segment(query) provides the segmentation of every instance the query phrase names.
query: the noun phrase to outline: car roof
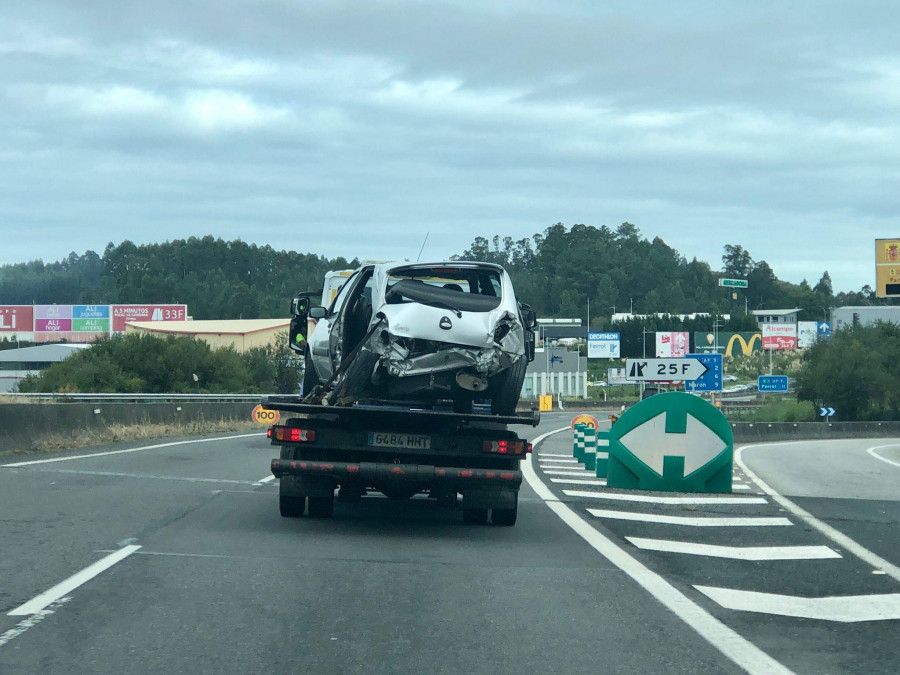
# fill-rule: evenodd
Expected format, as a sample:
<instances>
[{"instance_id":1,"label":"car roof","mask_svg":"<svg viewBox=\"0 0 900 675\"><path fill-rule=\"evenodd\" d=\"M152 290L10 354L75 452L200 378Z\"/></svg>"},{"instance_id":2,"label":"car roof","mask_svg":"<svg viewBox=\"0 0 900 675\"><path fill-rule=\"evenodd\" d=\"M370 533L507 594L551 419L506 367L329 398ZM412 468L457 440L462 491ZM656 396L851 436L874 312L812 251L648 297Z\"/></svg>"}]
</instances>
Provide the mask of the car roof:
<instances>
[{"instance_id":1,"label":"car roof","mask_svg":"<svg viewBox=\"0 0 900 675\"><path fill-rule=\"evenodd\" d=\"M386 272L401 268L419 268L442 267L466 269L492 269L501 272L505 271L503 267L494 263L475 261L450 261L418 262L395 261L375 264L371 267L381 269Z\"/></svg>"}]
</instances>

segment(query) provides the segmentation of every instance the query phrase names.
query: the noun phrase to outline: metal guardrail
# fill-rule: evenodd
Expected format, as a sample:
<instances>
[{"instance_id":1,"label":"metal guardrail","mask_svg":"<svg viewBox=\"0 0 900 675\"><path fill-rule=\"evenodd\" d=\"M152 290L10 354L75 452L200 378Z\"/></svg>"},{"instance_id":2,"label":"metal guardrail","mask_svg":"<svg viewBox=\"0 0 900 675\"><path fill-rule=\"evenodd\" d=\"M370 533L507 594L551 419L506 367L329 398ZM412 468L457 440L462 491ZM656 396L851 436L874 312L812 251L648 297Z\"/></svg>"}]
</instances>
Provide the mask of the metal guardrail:
<instances>
[{"instance_id":1,"label":"metal guardrail","mask_svg":"<svg viewBox=\"0 0 900 675\"><path fill-rule=\"evenodd\" d=\"M170 394L148 393L0 393L0 404L6 399L26 399L27 401L64 403L89 402L150 403L187 402L209 403L214 402L259 402L265 394Z\"/></svg>"}]
</instances>

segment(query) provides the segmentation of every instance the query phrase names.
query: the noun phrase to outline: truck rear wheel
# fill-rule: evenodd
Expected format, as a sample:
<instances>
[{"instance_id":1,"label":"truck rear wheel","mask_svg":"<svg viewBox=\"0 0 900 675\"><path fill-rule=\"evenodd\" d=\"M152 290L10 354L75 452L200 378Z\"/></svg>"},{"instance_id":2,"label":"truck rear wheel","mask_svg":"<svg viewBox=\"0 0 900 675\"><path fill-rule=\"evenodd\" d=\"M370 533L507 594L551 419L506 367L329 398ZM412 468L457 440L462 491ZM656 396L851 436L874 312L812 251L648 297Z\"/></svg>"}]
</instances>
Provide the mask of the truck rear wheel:
<instances>
[{"instance_id":1,"label":"truck rear wheel","mask_svg":"<svg viewBox=\"0 0 900 675\"><path fill-rule=\"evenodd\" d=\"M306 498L295 496L279 496L279 509L281 517L291 518L302 517L306 508Z\"/></svg>"},{"instance_id":2,"label":"truck rear wheel","mask_svg":"<svg viewBox=\"0 0 900 675\"><path fill-rule=\"evenodd\" d=\"M308 507L310 516L316 518L329 518L333 515L334 505L334 495L326 497L314 497L310 496L308 499L309 504Z\"/></svg>"},{"instance_id":3,"label":"truck rear wheel","mask_svg":"<svg viewBox=\"0 0 900 675\"><path fill-rule=\"evenodd\" d=\"M488 509L484 508L475 508L473 509L463 509L463 521L467 524L484 524L487 522L488 514Z\"/></svg>"}]
</instances>

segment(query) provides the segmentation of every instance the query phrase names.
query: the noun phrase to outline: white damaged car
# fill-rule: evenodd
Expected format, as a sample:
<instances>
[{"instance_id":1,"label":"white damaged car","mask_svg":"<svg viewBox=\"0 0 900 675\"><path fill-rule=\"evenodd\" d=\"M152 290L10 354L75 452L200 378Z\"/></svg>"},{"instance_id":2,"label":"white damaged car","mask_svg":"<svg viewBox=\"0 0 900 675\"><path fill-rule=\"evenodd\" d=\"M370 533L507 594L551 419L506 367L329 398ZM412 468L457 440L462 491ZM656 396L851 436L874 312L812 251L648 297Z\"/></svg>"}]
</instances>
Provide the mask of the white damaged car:
<instances>
[{"instance_id":1,"label":"white damaged car","mask_svg":"<svg viewBox=\"0 0 900 675\"><path fill-rule=\"evenodd\" d=\"M509 276L500 265L476 262L402 263L364 264L343 285L329 308L310 308L310 316L318 321L309 336L303 390L306 398L329 405L348 405L367 399L433 403L442 399L451 400L457 412L469 412L474 401L490 399L493 414L512 415L519 399L528 362L534 359L534 311L517 301Z\"/></svg>"}]
</instances>

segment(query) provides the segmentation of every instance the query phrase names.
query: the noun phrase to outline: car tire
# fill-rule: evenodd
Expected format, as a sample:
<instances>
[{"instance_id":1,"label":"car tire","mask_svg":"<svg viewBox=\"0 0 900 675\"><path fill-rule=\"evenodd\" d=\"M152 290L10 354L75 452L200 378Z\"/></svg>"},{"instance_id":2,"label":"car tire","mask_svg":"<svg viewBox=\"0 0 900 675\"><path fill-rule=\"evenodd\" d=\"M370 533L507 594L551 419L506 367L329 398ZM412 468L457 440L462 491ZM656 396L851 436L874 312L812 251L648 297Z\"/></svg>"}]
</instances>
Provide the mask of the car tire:
<instances>
[{"instance_id":1,"label":"car tire","mask_svg":"<svg viewBox=\"0 0 900 675\"><path fill-rule=\"evenodd\" d=\"M319 518L328 518L332 517L334 508L334 496L322 497L314 497L310 496L308 499L308 509L310 517Z\"/></svg>"},{"instance_id":2,"label":"car tire","mask_svg":"<svg viewBox=\"0 0 900 675\"><path fill-rule=\"evenodd\" d=\"M484 524L487 522L488 514L488 509L483 509L480 508L476 509L463 509L463 520L465 524L475 525Z\"/></svg>"},{"instance_id":3,"label":"car tire","mask_svg":"<svg viewBox=\"0 0 900 675\"><path fill-rule=\"evenodd\" d=\"M521 393L527 367L527 360L521 356L514 364L497 376L493 383L493 391L491 401L491 412L496 415L514 415Z\"/></svg>"},{"instance_id":4,"label":"car tire","mask_svg":"<svg viewBox=\"0 0 900 675\"><path fill-rule=\"evenodd\" d=\"M310 354L310 347L307 345L304 361L305 364L302 385L303 397L308 396L313 389L319 385L319 380L314 368Z\"/></svg>"},{"instance_id":5,"label":"car tire","mask_svg":"<svg viewBox=\"0 0 900 675\"><path fill-rule=\"evenodd\" d=\"M306 506L306 498L295 496L279 496L279 509L281 517L290 518L295 518L303 516Z\"/></svg>"}]
</instances>

